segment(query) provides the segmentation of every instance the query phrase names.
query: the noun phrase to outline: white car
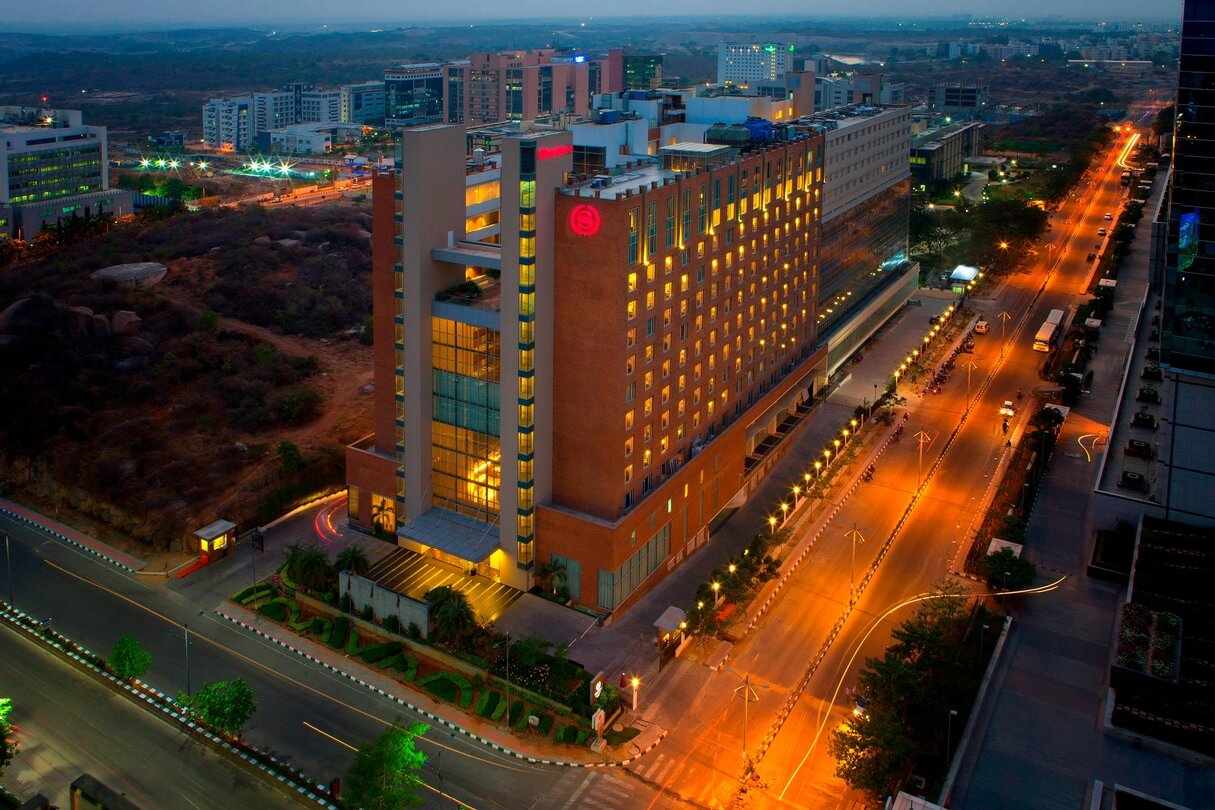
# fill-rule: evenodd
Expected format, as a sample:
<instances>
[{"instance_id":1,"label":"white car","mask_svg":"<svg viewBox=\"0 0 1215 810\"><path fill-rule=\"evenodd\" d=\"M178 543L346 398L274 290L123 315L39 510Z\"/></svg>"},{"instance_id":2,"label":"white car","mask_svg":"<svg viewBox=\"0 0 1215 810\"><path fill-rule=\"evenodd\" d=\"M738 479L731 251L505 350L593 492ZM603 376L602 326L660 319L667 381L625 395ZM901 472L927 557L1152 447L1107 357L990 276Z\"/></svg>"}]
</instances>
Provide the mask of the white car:
<instances>
[{"instance_id":1,"label":"white car","mask_svg":"<svg viewBox=\"0 0 1215 810\"><path fill-rule=\"evenodd\" d=\"M1099 236L1103 237L1107 235L1107 229L1105 228L1100 228L1097 232Z\"/></svg>"},{"instance_id":2,"label":"white car","mask_svg":"<svg viewBox=\"0 0 1215 810\"><path fill-rule=\"evenodd\" d=\"M1108 221L1112 221L1113 217L1112 213L1108 212L1104 214L1104 220Z\"/></svg>"},{"instance_id":3,"label":"white car","mask_svg":"<svg viewBox=\"0 0 1215 810\"><path fill-rule=\"evenodd\" d=\"M1003 416L1008 417L1014 416L1016 413L1016 408L1012 401L1005 401L1000 409L999 413Z\"/></svg>"}]
</instances>

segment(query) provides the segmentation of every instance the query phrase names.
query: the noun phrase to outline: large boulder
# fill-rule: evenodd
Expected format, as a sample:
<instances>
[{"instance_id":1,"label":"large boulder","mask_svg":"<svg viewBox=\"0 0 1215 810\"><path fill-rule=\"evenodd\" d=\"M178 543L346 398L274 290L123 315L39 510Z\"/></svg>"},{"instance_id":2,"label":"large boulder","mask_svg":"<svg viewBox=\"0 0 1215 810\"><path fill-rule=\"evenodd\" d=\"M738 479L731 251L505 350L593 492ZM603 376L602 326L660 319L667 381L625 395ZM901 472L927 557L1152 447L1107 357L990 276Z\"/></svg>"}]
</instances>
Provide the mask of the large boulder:
<instances>
[{"instance_id":1,"label":"large boulder","mask_svg":"<svg viewBox=\"0 0 1215 810\"><path fill-rule=\"evenodd\" d=\"M14 335L45 334L53 330L59 315L59 307L53 298L44 294L39 294L11 303L0 315L0 334Z\"/></svg>"},{"instance_id":2,"label":"large boulder","mask_svg":"<svg viewBox=\"0 0 1215 810\"><path fill-rule=\"evenodd\" d=\"M114 335L118 337L131 337L138 333L142 320L137 314L131 311L121 310L115 313L111 320L111 328Z\"/></svg>"}]
</instances>

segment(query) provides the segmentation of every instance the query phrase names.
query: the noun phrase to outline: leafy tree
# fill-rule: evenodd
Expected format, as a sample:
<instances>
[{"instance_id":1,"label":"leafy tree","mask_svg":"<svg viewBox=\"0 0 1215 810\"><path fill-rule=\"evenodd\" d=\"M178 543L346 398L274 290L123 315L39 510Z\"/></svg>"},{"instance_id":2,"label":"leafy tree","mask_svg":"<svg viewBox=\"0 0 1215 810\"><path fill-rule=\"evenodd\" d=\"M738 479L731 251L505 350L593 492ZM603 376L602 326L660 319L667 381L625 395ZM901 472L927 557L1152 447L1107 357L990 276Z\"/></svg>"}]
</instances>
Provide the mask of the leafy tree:
<instances>
[{"instance_id":1,"label":"leafy tree","mask_svg":"<svg viewBox=\"0 0 1215 810\"><path fill-rule=\"evenodd\" d=\"M109 665L117 677L127 680L133 680L142 676L153 661L151 653L140 645L137 639L128 634L124 634L113 646L108 661Z\"/></svg>"},{"instance_id":2,"label":"leafy tree","mask_svg":"<svg viewBox=\"0 0 1215 810\"><path fill-rule=\"evenodd\" d=\"M347 571L358 576L366 576L370 569L370 561L365 551L358 544L352 544L339 552L335 560L334 567L339 571Z\"/></svg>"},{"instance_id":3,"label":"leafy tree","mask_svg":"<svg viewBox=\"0 0 1215 810\"><path fill-rule=\"evenodd\" d=\"M548 649L552 647L552 643L533 634L528 634L515 641L512 648L516 661L529 668L534 668L541 663Z\"/></svg>"},{"instance_id":4,"label":"leafy tree","mask_svg":"<svg viewBox=\"0 0 1215 810\"><path fill-rule=\"evenodd\" d=\"M460 646L470 637L477 627L476 617L466 594L449 586L441 586L428 591L424 597L429 606L429 618L437 636L440 640Z\"/></svg>"},{"instance_id":5,"label":"leafy tree","mask_svg":"<svg viewBox=\"0 0 1215 810\"><path fill-rule=\"evenodd\" d=\"M415 740L425 734L429 727L422 723L413 723L406 727L399 718L378 740L360 745L354 763L346 774L343 800L346 805L371 810L389 810L422 804L417 790L422 783L420 772L427 760L427 756L416 748Z\"/></svg>"},{"instance_id":6,"label":"leafy tree","mask_svg":"<svg viewBox=\"0 0 1215 810\"><path fill-rule=\"evenodd\" d=\"M556 594L566 584L568 575L565 562L560 560L551 560L547 562L542 562L537 566L536 575L542 589Z\"/></svg>"},{"instance_id":7,"label":"leafy tree","mask_svg":"<svg viewBox=\"0 0 1215 810\"><path fill-rule=\"evenodd\" d=\"M15 734L15 729L8 719L12 706L11 698L0 698L0 776L4 773L5 769L19 751L19 747Z\"/></svg>"},{"instance_id":8,"label":"leafy tree","mask_svg":"<svg viewBox=\"0 0 1215 810\"><path fill-rule=\"evenodd\" d=\"M1002 548L985 557L981 562L982 570L990 587L999 587L1015 590L1031 585L1036 575L1036 566L1024 559L1017 556L1008 548Z\"/></svg>"},{"instance_id":9,"label":"leafy tree","mask_svg":"<svg viewBox=\"0 0 1215 810\"><path fill-rule=\"evenodd\" d=\"M1052 407L1044 407L1031 418L1031 424L1036 427L1051 432L1056 431L1064 422L1065 418L1061 412L1057 409Z\"/></svg>"},{"instance_id":10,"label":"leafy tree","mask_svg":"<svg viewBox=\"0 0 1215 810\"><path fill-rule=\"evenodd\" d=\"M241 678L206 684L192 695L179 695L178 701L188 713L193 715L203 723L218 731L236 737L240 736L244 727L256 710L257 705L250 686Z\"/></svg>"},{"instance_id":11,"label":"leafy tree","mask_svg":"<svg viewBox=\"0 0 1215 810\"><path fill-rule=\"evenodd\" d=\"M919 671L892 650L888 650L881 659L869 659L861 675L861 691L869 697L868 711L864 716L853 718L838 728L829 741L830 752L837 762L836 774L851 785L881 796L891 792L912 769L917 753L916 742L906 721L906 709L911 697L922 689Z\"/></svg>"}]
</instances>

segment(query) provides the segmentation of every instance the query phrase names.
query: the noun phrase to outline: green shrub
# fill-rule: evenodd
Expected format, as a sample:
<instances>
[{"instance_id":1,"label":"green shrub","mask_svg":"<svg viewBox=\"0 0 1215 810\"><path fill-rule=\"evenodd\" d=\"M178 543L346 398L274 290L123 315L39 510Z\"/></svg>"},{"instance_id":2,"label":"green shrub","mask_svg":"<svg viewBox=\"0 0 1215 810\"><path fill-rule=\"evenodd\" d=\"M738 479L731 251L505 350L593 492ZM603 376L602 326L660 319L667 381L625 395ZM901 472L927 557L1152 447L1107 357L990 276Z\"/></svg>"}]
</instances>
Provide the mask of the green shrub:
<instances>
[{"instance_id":1,"label":"green shrub","mask_svg":"<svg viewBox=\"0 0 1215 810\"><path fill-rule=\"evenodd\" d=\"M462 651L459 651L455 654L458 659L462 660L482 669L488 669L489 665L488 659L479 655Z\"/></svg>"},{"instance_id":2,"label":"green shrub","mask_svg":"<svg viewBox=\"0 0 1215 810\"><path fill-rule=\"evenodd\" d=\"M467 709L471 707L473 695L473 691L470 689L461 689L459 703L462 708Z\"/></svg>"},{"instance_id":3,"label":"green shrub","mask_svg":"<svg viewBox=\"0 0 1215 810\"><path fill-rule=\"evenodd\" d=\"M423 684L424 689L440 699L450 702L455 702L457 699L457 687L445 678L440 677ZM425 676L423 680L432 676Z\"/></svg>"},{"instance_id":4,"label":"green shrub","mask_svg":"<svg viewBox=\"0 0 1215 810\"><path fill-rule=\"evenodd\" d=\"M374 610L372 605L369 604L364 606L360 614L362 619L366 621L373 621L374 617Z\"/></svg>"},{"instance_id":5,"label":"green shrub","mask_svg":"<svg viewBox=\"0 0 1215 810\"><path fill-rule=\"evenodd\" d=\"M333 620L330 636L327 640L328 644L337 649L341 649L347 643L347 635L350 629L348 619L342 615Z\"/></svg>"},{"instance_id":6,"label":"green shrub","mask_svg":"<svg viewBox=\"0 0 1215 810\"><path fill-rule=\"evenodd\" d=\"M399 653L402 647L401 642L393 642L389 641L371 645L363 649L359 654L365 663L372 664L395 655Z\"/></svg>"},{"instance_id":7,"label":"green shrub","mask_svg":"<svg viewBox=\"0 0 1215 810\"><path fill-rule=\"evenodd\" d=\"M398 654L398 655L386 657L375 664L377 668L383 670L391 668L395 668L401 672L405 667L404 660L405 656Z\"/></svg>"},{"instance_id":8,"label":"green shrub","mask_svg":"<svg viewBox=\"0 0 1215 810\"><path fill-rule=\"evenodd\" d=\"M327 633L331 627L331 623L327 618L317 616L319 617L313 617L311 625L310 632L319 637Z\"/></svg>"},{"instance_id":9,"label":"green shrub","mask_svg":"<svg viewBox=\"0 0 1215 810\"><path fill-rule=\"evenodd\" d=\"M352 627L346 647L346 653L352 656L359 656L365 651L380 644L380 642L369 642L365 644L360 643L361 639L356 628Z\"/></svg>"},{"instance_id":10,"label":"green shrub","mask_svg":"<svg viewBox=\"0 0 1215 810\"><path fill-rule=\"evenodd\" d=\"M242 605L246 605L273 592L273 587L268 583L261 583L244 588L232 597L232 601Z\"/></svg>"},{"instance_id":11,"label":"green shrub","mask_svg":"<svg viewBox=\"0 0 1215 810\"><path fill-rule=\"evenodd\" d=\"M508 703L505 698L500 698L497 703L489 719L495 723L501 721L508 708Z\"/></svg>"},{"instance_id":12,"label":"green shrub","mask_svg":"<svg viewBox=\"0 0 1215 810\"><path fill-rule=\"evenodd\" d=\"M463 689L472 689L472 683L466 678L456 673L446 672L442 674L454 683L454 684Z\"/></svg>"},{"instance_id":13,"label":"green shrub","mask_svg":"<svg viewBox=\"0 0 1215 810\"><path fill-rule=\"evenodd\" d=\"M511 701L509 708L508 723L512 728L517 724L521 715L523 715L524 703L520 700Z\"/></svg>"},{"instance_id":14,"label":"green shrub","mask_svg":"<svg viewBox=\"0 0 1215 810\"><path fill-rule=\"evenodd\" d=\"M563 742L568 745L574 744L577 740L579 730L577 726L573 725L567 725L564 730L563 737Z\"/></svg>"},{"instance_id":15,"label":"green shrub","mask_svg":"<svg viewBox=\"0 0 1215 810\"><path fill-rule=\"evenodd\" d=\"M278 622L284 622L287 616L287 609L286 605L278 601L270 601L260 607L259 612L271 619Z\"/></svg>"},{"instance_id":16,"label":"green shrub","mask_svg":"<svg viewBox=\"0 0 1215 810\"><path fill-rule=\"evenodd\" d=\"M576 739L574 744L578 746L582 746L586 744L590 736L590 732L583 729L578 729Z\"/></svg>"},{"instance_id":17,"label":"green shrub","mask_svg":"<svg viewBox=\"0 0 1215 810\"><path fill-rule=\"evenodd\" d=\"M385 631L392 633L400 633L400 619L395 615L390 615L383 618L382 625Z\"/></svg>"},{"instance_id":18,"label":"green shrub","mask_svg":"<svg viewBox=\"0 0 1215 810\"><path fill-rule=\"evenodd\" d=\"M548 735L552 728L554 723L554 716L546 712L540 716L539 725L539 730L542 735Z\"/></svg>"},{"instance_id":19,"label":"green shrub","mask_svg":"<svg viewBox=\"0 0 1215 810\"><path fill-rule=\"evenodd\" d=\"M528 714L527 712L523 712L516 723L513 724L514 730L521 733L526 731L528 727L527 722Z\"/></svg>"},{"instance_id":20,"label":"green shrub","mask_svg":"<svg viewBox=\"0 0 1215 810\"><path fill-rule=\"evenodd\" d=\"M444 673L439 672L437 673L433 673L424 676L417 681L418 685L424 687L444 677Z\"/></svg>"},{"instance_id":21,"label":"green shrub","mask_svg":"<svg viewBox=\"0 0 1215 810\"><path fill-rule=\"evenodd\" d=\"M480 716L487 717L497 703L497 693L490 690L483 690L478 698L476 712Z\"/></svg>"},{"instance_id":22,"label":"green shrub","mask_svg":"<svg viewBox=\"0 0 1215 810\"><path fill-rule=\"evenodd\" d=\"M636 737L641 732L637 729L632 727L627 727L618 733L610 729L605 732L605 739L610 745L617 746L622 745Z\"/></svg>"}]
</instances>

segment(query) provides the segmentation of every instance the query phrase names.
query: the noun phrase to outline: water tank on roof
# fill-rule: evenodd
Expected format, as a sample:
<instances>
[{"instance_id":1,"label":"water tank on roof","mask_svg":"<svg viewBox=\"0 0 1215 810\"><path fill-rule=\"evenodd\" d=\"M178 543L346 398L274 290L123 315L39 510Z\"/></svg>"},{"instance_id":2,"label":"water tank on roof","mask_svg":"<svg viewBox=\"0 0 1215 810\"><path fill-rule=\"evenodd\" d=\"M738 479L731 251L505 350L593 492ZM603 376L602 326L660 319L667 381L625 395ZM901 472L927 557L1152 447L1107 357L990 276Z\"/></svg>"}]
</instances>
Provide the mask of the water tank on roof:
<instances>
[{"instance_id":1,"label":"water tank on roof","mask_svg":"<svg viewBox=\"0 0 1215 810\"><path fill-rule=\"evenodd\" d=\"M621 119L621 113L619 110L611 109L602 109L598 111L598 122L602 124L607 124L619 122Z\"/></svg>"},{"instance_id":2,"label":"water tank on roof","mask_svg":"<svg viewBox=\"0 0 1215 810\"><path fill-rule=\"evenodd\" d=\"M649 94L645 91L637 90L627 91L626 98L633 100L646 100Z\"/></svg>"},{"instance_id":3,"label":"water tank on roof","mask_svg":"<svg viewBox=\"0 0 1215 810\"><path fill-rule=\"evenodd\" d=\"M774 127L772 123L764 119L756 118L752 118L747 120L743 126L747 129L750 134L750 140L754 142L767 142L774 139Z\"/></svg>"},{"instance_id":4,"label":"water tank on roof","mask_svg":"<svg viewBox=\"0 0 1215 810\"><path fill-rule=\"evenodd\" d=\"M719 123L710 127L705 134L705 143L737 147L742 147L748 145L752 139L751 131L745 125L730 125Z\"/></svg>"}]
</instances>

